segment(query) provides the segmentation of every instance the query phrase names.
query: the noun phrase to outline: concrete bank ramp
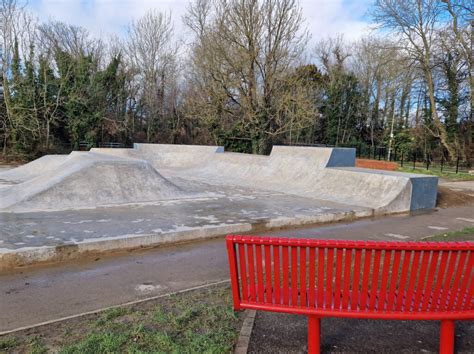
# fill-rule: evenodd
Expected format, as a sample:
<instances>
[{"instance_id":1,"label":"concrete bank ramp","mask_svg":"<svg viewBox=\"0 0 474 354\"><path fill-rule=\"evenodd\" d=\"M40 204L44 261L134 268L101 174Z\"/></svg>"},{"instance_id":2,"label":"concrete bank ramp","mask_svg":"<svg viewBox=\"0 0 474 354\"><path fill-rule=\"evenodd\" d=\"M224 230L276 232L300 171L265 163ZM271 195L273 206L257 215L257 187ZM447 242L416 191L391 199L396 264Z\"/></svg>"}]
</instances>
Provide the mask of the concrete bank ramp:
<instances>
[{"instance_id":1,"label":"concrete bank ramp","mask_svg":"<svg viewBox=\"0 0 474 354\"><path fill-rule=\"evenodd\" d=\"M269 157L237 153L225 153L223 147L155 144L135 144L133 149L93 149L89 152L74 152L66 156L46 156L21 167L0 174L0 179L3 183L0 189L0 211L24 211L92 208L98 206L149 202L190 197L196 197L197 193L186 192L199 185L201 197L216 189L223 191L247 187L251 189L301 196L319 201L326 201L348 206L370 208L377 214L400 212L435 207L437 191L437 177L355 168L355 149L340 148L274 146Z\"/></svg>"},{"instance_id":2,"label":"concrete bank ramp","mask_svg":"<svg viewBox=\"0 0 474 354\"><path fill-rule=\"evenodd\" d=\"M264 156L236 153L225 153L223 147L155 144L135 144L133 149L107 149L106 153L122 156L131 156L145 158L158 170L163 172L169 178L177 177L203 181L214 184L222 185L243 186L291 194L350 205L372 208L376 214L381 214L434 208L436 203L438 177L359 168L355 167L355 149L341 148L274 146L269 156Z\"/></svg>"},{"instance_id":3,"label":"concrete bank ramp","mask_svg":"<svg viewBox=\"0 0 474 354\"><path fill-rule=\"evenodd\" d=\"M4 172L0 172L0 178L4 184L14 184L19 183L38 176L49 171L53 170L66 161L69 155L46 155L31 162L26 164Z\"/></svg>"},{"instance_id":4,"label":"concrete bank ramp","mask_svg":"<svg viewBox=\"0 0 474 354\"><path fill-rule=\"evenodd\" d=\"M0 179L4 179L14 177L18 183L0 189L0 210L20 212L24 211L93 208L99 206L118 204L139 203L182 198L190 195L160 175L146 160L125 158L92 152L74 152L62 158L62 164L59 158L48 159L47 156L33 162L33 167L28 164L0 175ZM36 167L41 160L55 160L45 168L41 169Z\"/></svg>"}]
</instances>

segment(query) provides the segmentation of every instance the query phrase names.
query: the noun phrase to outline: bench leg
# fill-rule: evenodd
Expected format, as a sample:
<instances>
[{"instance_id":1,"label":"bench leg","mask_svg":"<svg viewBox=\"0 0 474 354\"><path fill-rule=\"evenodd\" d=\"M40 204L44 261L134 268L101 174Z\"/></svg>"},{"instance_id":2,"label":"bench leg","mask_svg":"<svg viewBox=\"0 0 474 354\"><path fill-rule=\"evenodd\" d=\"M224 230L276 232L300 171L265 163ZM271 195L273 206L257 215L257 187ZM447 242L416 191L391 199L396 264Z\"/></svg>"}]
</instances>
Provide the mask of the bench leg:
<instances>
[{"instance_id":1,"label":"bench leg","mask_svg":"<svg viewBox=\"0 0 474 354\"><path fill-rule=\"evenodd\" d=\"M320 318L316 316L308 316L308 354L319 354L320 352Z\"/></svg>"},{"instance_id":2,"label":"bench leg","mask_svg":"<svg viewBox=\"0 0 474 354\"><path fill-rule=\"evenodd\" d=\"M454 353L454 344L455 326L453 320L442 320L440 330L440 354L450 354Z\"/></svg>"}]
</instances>

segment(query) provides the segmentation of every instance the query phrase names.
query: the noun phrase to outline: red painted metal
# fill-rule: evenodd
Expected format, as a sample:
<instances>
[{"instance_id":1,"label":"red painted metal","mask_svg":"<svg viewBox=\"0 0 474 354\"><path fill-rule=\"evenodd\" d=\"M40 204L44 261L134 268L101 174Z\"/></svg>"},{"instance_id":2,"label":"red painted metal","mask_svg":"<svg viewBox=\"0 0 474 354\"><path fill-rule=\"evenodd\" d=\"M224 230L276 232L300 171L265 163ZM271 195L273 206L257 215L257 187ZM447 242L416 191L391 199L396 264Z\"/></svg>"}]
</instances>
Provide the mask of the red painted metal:
<instances>
[{"instance_id":1,"label":"red painted metal","mask_svg":"<svg viewBox=\"0 0 474 354\"><path fill-rule=\"evenodd\" d=\"M254 253L254 246L253 244L249 244L248 246L247 244L248 267L249 271L249 279L250 285L249 283L250 296L249 300L252 301L257 301L256 293L255 280L255 274Z\"/></svg>"},{"instance_id":2,"label":"red painted metal","mask_svg":"<svg viewBox=\"0 0 474 354\"><path fill-rule=\"evenodd\" d=\"M248 298L248 285L246 268L245 249L244 250L245 245L243 244L238 244L237 247L238 247L239 255L239 261L240 271L242 296L243 300L247 300Z\"/></svg>"},{"instance_id":3,"label":"red painted metal","mask_svg":"<svg viewBox=\"0 0 474 354\"><path fill-rule=\"evenodd\" d=\"M291 247L291 305L293 306L297 306L298 304L298 273L297 252L297 247L296 245Z\"/></svg>"},{"instance_id":4,"label":"red painted metal","mask_svg":"<svg viewBox=\"0 0 474 354\"><path fill-rule=\"evenodd\" d=\"M280 248L278 245L274 245L273 248L274 270L274 278L275 286L274 290L275 296L275 303L277 304L281 304L281 298L280 294L281 290L280 277Z\"/></svg>"},{"instance_id":5,"label":"red painted metal","mask_svg":"<svg viewBox=\"0 0 474 354\"><path fill-rule=\"evenodd\" d=\"M440 347L443 353L453 351L454 320L474 320L474 242L388 242L342 241L236 236L226 238L235 309L252 309L305 315L309 316L309 352L319 352L320 317L363 318L405 320L442 320Z\"/></svg>"},{"instance_id":6,"label":"red painted metal","mask_svg":"<svg viewBox=\"0 0 474 354\"><path fill-rule=\"evenodd\" d=\"M342 308L346 309L348 308L349 298L351 292L350 287L351 280L352 258L352 249L348 249L345 251L344 270L343 291L342 304Z\"/></svg>"},{"instance_id":7,"label":"red painted metal","mask_svg":"<svg viewBox=\"0 0 474 354\"><path fill-rule=\"evenodd\" d=\"M266 297L265 301L268 303L272 303L273 293L272 279L271 264L272 266L270 248L269 244L264 246L265 250L265 271L266 285L265 287Z\"/></svg>"},{"instance_id":8,"label":"red painted metal","mask_svg":"<svg viewBox=\"0 0 474 354\"><path fill-rule=\"evenodd\" d=\"M289 305L289 251L287 246L283 246L282 249L283 262L282 266L283 274L283 304L285 305ZM282 240L282 243L286 241Z\"/></svg>"},{"instance_id":9,"label":"red painted metal","mask_svg":"<svg viewBox=\"0 0 474 354\"><path fill-rule=\"evenodd\" d=\"M316 303L316 285L315 287L316 279L316 250L313 246L309 250L309 285L308 293L309 291L308 300L308 307L312 307L316 306L315 301Z\"/></svg>"},{"instance_id":10,"label":"red painted metal","mask_svg":"<svg viewBox=\"0 0 474 354\"><path fill-rule=\"evenodd\" d=\"M321 329L320 318L316 316L308 316L308 354L319 354L320 352L320 335Z\"/></svg>"},{"instance_id":11,"label":"red painted metal","mask_svg":"<svg viewBox=\"0 0 474 354\"><path fill-rule=\"evenodd\" d=\"M445 354L454 354L454 343L455 329L455 325L453 320L442 320L440 328L440 353Z\"/></svg>"},{"instance_id":12,"label":"red painted metal","mask_svg":"<svg viewBox=\"0 0 474 354\"><path fill-rule=\"evenodd\" d=\"M306 280L306 253L307 249L304 247L300 247L300 266L299 270L300 276L300 284L299 288L300 300L300 306L306 306L307 291Z\"/></svg>"}]
</instances>

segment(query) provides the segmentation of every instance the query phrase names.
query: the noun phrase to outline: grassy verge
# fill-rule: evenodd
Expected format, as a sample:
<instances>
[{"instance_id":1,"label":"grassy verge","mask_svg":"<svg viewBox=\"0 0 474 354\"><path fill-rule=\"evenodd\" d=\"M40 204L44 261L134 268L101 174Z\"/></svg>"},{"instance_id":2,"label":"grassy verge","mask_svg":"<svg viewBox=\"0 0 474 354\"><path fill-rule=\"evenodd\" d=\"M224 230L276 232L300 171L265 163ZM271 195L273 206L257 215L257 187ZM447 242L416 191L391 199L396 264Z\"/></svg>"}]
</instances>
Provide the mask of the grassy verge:
<instances>
[{"instance_id":1,"label":"grassy verge","mask_svg":"<svg viewBox=\"0 0 474 354\"><path fill-rule=\"evenodd\" d=\"M467 227L463 229L458 231L451 231L437 234L430 236L424 237L423 240L426 241L474 241L474 227Z\"/></svg>"},{"instance_id":2,"label":"grassy verge","mask_svg":"<svg viewBox=\"0 0 474 354\"><path fill-rule=\"evenodd\" d=\"M240 326L240 320L232 311L230 285L224 285L193 291L130 306L116 308L100 313L20 332L16 334L0 337L0 352L11 353L45 353L49 352L70 353L198 353L227 353L231 351L236 340Z\"/></svg>"},{"instance_id":3,"label":"grassy verge","mask_svg":"<svg viewBox=\"0 0 474 354\"><path fill-rule=\"evenodd\" d=\"M444 172L446 171L441 172L440 170L431 170L433 169L428 170L423 168L416 167L418 168L414 169L411 167L401 167L397 170L401 172L412 173L423 174L437 176L445 179L458 181L463 180L474 180L474 175L473 175L466 173L458 173L458 174L451 172Z\"/></svg>"}]
</instances>

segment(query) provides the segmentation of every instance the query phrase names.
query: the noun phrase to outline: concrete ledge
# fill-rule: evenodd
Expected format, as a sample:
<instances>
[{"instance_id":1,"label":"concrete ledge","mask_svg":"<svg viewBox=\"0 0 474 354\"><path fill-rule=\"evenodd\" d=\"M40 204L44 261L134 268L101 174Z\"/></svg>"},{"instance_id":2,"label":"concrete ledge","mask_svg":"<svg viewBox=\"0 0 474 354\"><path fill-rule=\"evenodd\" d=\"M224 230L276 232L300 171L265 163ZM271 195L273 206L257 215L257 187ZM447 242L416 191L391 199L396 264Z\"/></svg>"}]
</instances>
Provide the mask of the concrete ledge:
<instances>
[{"instance_id":1,"label":"concrete ledge","mask_svg":"<svg viewBox=\"0 0 474 354\"><path fill-rule=\"evenodd\" d=\"M0 249L0 272L4 272L15 268L35 265L43 263L52 263L68 261L95 255L175 244L214 238L229 234L259 232L280 228L343 221L349 221L360 218L373 216L373 210L368 209L357 211L344 211L318 214L313 216L289 217L280 217L267 220L264 222L242 223L220 226L209 225L188 230L141 235L125 235L103 239L91 239L82 242L40 247L28 247L17 249Z\"/></svg>"}]
</instances>

